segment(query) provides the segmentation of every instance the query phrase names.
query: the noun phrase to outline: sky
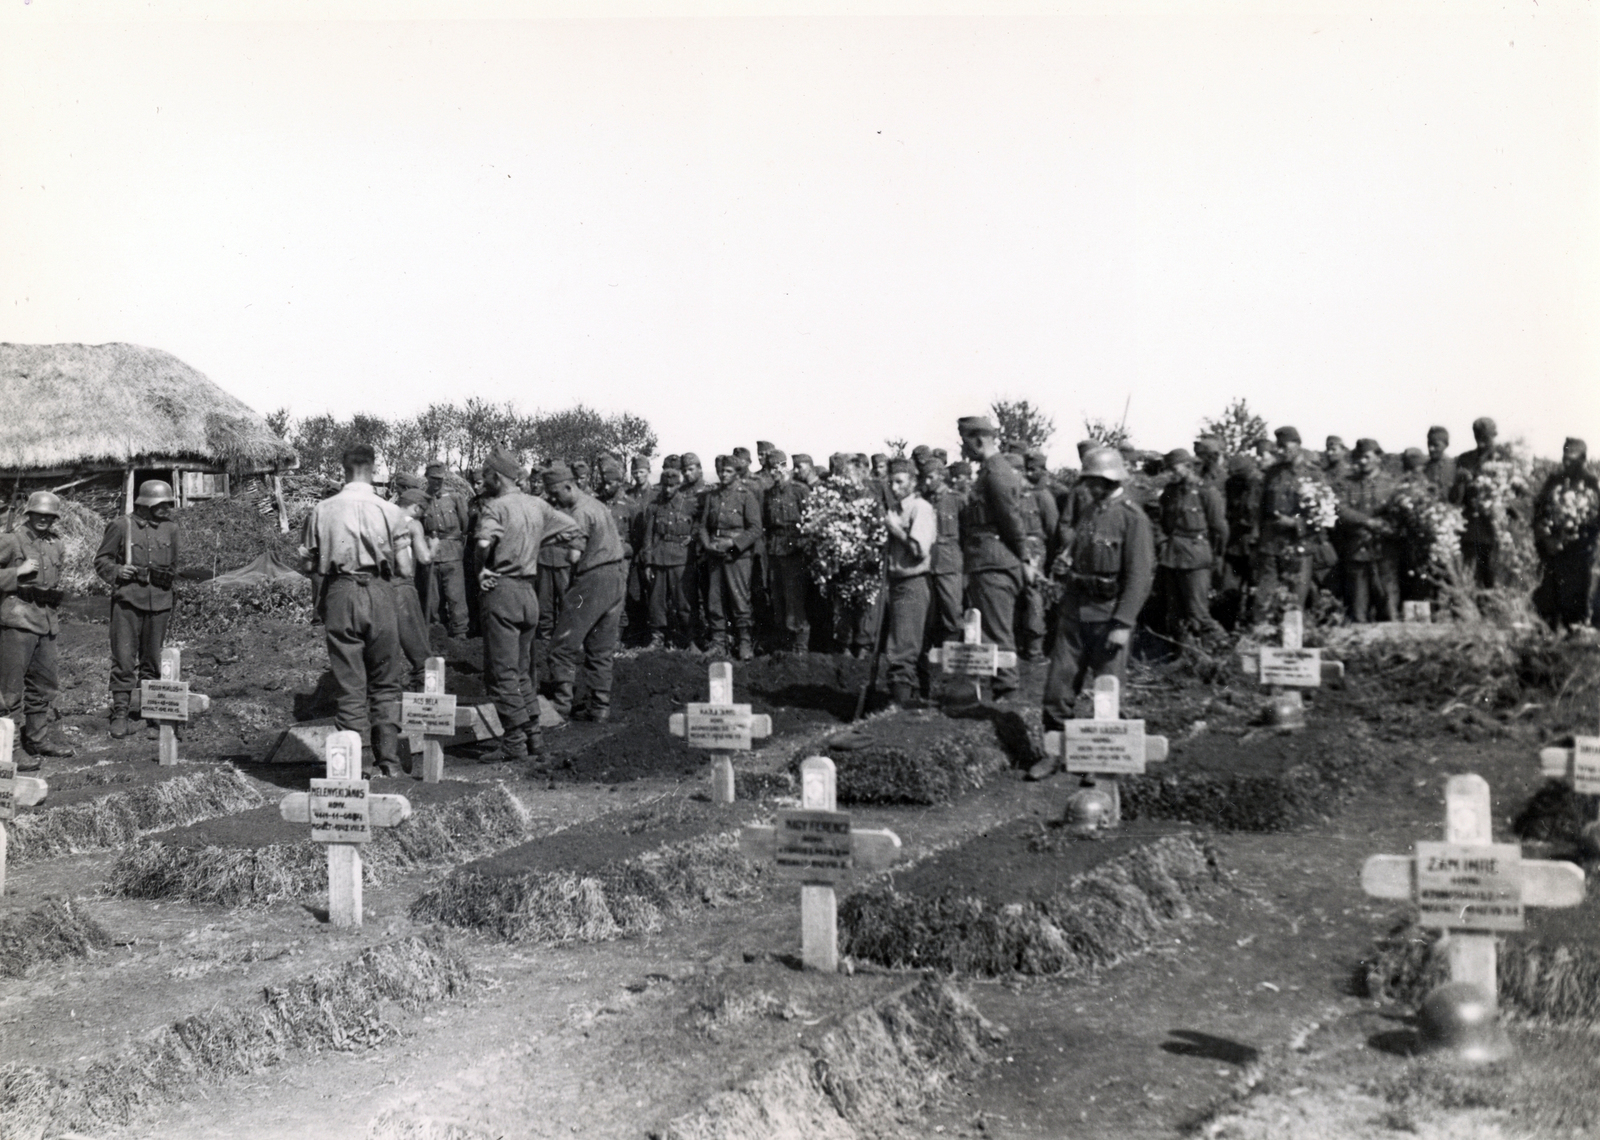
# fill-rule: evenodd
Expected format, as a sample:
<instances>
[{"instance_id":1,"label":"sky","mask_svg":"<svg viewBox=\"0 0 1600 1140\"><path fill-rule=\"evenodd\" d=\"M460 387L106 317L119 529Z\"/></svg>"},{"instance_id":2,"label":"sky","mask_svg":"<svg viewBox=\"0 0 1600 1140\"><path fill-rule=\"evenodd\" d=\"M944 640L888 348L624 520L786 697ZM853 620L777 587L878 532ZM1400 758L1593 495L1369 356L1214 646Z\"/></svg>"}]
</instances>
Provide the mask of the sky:
<instances>
[{"instance_id":1,"label":"sky","mask_svg":"<svg viewBox=\"0 0 1600 1140\"><path fill-rule=\"evenodd\" d=\"M1088 417L1126 421L1140 447L1182 447L1234 398L1312 440L1369 436L1397 451L1444 423L1461 451L1479 414L1548 456L1572 433L1600 446L1600 34L1596 5L1573 0L1187 3L697 3L239 0L226 6L158 0L5 0L0 10L0 340L25 343L129 341L170 351L261 412L403 415L470 395L550 411L577 403L646 416L667 451L717 453L764 438L791 452L879 451L888 437L955 448L954 421L1000 398L1027 399L1056 420L1051 457L1066 463Z\"/></svg>"}]
</instances>

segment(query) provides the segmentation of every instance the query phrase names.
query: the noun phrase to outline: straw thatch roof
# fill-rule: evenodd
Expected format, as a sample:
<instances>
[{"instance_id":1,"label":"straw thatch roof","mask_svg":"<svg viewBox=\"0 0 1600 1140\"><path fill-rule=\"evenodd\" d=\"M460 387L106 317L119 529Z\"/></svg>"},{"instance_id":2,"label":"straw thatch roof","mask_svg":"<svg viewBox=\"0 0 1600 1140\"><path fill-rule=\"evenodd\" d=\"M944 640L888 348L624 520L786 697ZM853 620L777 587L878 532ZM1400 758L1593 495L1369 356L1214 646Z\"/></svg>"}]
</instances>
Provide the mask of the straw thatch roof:
<instances>
[{"instance_id":1,"label":"straw thatch roof","mask_svg":"<svg viewBox=\"0 0 1600 1140\"><path fill-rule=\"evenodd\" d=\"M293 466L298 461L293 449L269 429L264 418L174 356L160 350L122 343L29 345L0 344L0 471L85 470L177 464L222 468L243 473Z\"/></svg>"}]
</instances>

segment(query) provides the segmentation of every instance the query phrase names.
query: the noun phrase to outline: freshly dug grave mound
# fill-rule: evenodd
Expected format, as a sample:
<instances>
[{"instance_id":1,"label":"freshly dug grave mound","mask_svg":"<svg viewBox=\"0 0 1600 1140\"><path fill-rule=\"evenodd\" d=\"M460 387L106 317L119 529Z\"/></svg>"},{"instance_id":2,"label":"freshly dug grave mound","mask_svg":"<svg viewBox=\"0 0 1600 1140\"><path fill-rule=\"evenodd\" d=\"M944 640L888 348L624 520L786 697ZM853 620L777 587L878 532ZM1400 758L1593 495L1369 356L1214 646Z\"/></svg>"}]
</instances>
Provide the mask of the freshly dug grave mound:
<instances>
[{"instance_id":1,"label":"freshly dug grave mound","mask_svg":"<svg viewBox=\"0 0 1600 1140\"><path fill-rule=\"evenodd\" d=\"M879 885L847 897L839 909L840 948L845 953L896 968L927 968L967 974L1064 974L1110 965L1145 949L1174 925L1197 917L1194 904L1219 882L1215 854L1199 837L1157 825L1133 824L1116 837L1097 841L1075 840L1060 828L1021 819L933 857Z\"/></svg>"},{"instance_id":2,"label":"freshly dug grave mound","mask_svg":"<svg viewBox=\"0 0 1600 1140\"><path fill-rule=\"evenodd\" d=\"M104 777L109 781L126 774L128 779L100 784L86 782L57 790L54 776L50 795L38 808L22 811L7 827L9 840L8 857L13 864L131 843L143 834L245 811L261 806L264 798L254 784L232 766L164 767L148 765L108 766Z\"/></svg>"},{"instance_id":3,"label":"freshly dug grave mound","mask_svg":"<svg viewBox=\"0 0 1600 1140\"><path fill-rule=\"evenodd\" d=\"M110 870L105 890L121 897L153 899L179 898L228 906L266 905L285 899L311 897L327 891L327 864L323 846L312 842L308 827L284 821L276 804L246 813L154 835L146 842L124 852ZM372 780L375 792L400 792L413 802L413 815L399 827L374 829L374 838L362 850L363 882L379 886L387 876L417 867L448 865L524 839L530 830L527 808L501 784L490 786L460 782L421 784L408 780Z\"/></svg>"},{"instance_id":4,"label":"freshly dug grave mound","mask_svg":"<svg viewBox=\"0 0 1600 1140\"><path fill-rule=\"evenodd\" d=\"M845 804L943 804L980 787L1010 764L1007 755L997 743L994 730L986 720L949 720L941 716L896 714L872 720L852 734L858 742L847 748L830 741L826 753L836 764L838 802ZM798 758L792 769L798 774Z\"/></svg>"},{"instance_id":5,"label":"freshly dug grave mound","mask_svg":"<svg viewBox=\"0 0 1600 1140\"><path fill-rule=\"evenodd\" d=\"M1187 741L1175 742L1168 760L1150 766L1144 776L1123 777L1121 795L1124 818L1183 821L1228 830L1271 832L1288 830L1330 815L1348 795L1372 788L1395 760L1376 746L1364 724L1313 718L1306 729L1293 735L1265 732L1238 737L1206 733Z\"/></svg>"},{"instance_id":6,"label":"freshly dug grave mound","mask_svg":"<svg viewBox=\"0 0 1600 1140\"><path fill-rule=\"evenodd\" d=\"M599 941L661 929L667 918L693 908L748 896L757 888L763 872L739 854L737 829L761 814L755 805L718 806L677 797L592 820L458 868L411 906L413 919L487 931L505 939L546 944Z\"/></svg>"},{"instance_id":7,"label":"freshly dug grave mound","mask_svg":"<svg viewBox=\"0 0 1600 1140\"><path fill-rule=\"evenodd\" d=\"M763 1076L714 1097L703 1109L673 1119L661 1134L666 1140L730 1140L781 1135L844 1139L882 1136L893 1124L908 1125L928 1104L947 1092L952 1078L969 1074L987 1059L987 1050L1001 1040L1001 1032L984 1020L967 998L947 983L928 977L855 1013L805 1033L787 1057L774 1058Z\"/></svg>"},{"instance_id":8,"label":"freshly dug grave mound","mask_svg":"<svg viewBox=\"0 0 1600 1140\"><path fill-rule=\"evenodd\" d=\"M215 1008L170 1024L151 1039L121 1044L115 1052L70 1071L11 1066L0 1073L0 1140L93 1131L128 1123L139 1106L181 1095L196 1084L260 1070L283 1061L291 1052L360 1051L381 1045L400 1031L384 1014L389 1002L407 1010L465 992L474 982L464 957L442 936L435 933L369 948L353 961L320 970L288 985L267 987L256 1001L244 1006Z\"/></svg>"},{"instance_id":9,"label":"freshly dug grave mound","mask_svg":"<svg viewBox=\"0 0 1600 1140\"><path fill-rule=\"evenodd\" d=\"M1524 841L1547 842L1563 848L1560 857L1569 858L1580 853L1584 845L1583 828L1596 819L1597 800L1595 796L1580 795L1564 780L1546 780L1513 820L1512 832ZM1571 746L1570 737L1566 746Z\"/></svg>"},{"instance_id":10,"label":"freshly dug grave mound","mask_svg":"<svg viewBox=\"0 0 1600 1140\"><path fill-rule=\"evenodd\" d=\"M68 957L86 957L95 952L110 949L112 937L96 922L78 911L69 900L49 898L29 912L10 914L0 918L0 976L22 977L36 964Z\"/></svg>"}]
</instances>

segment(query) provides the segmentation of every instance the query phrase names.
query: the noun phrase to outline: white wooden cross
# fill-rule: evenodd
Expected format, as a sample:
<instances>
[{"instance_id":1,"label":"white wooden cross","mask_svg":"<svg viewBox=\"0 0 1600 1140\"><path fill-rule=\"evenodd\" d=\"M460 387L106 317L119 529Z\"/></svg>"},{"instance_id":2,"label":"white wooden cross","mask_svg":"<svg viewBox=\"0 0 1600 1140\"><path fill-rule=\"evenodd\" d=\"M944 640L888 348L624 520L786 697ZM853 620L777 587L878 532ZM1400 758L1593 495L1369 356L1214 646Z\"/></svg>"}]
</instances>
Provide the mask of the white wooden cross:
<instances>
[{"instance_id":1,"label":"white wooden cross","mask_svg":"<svg viewBox=\"0 0 1600 1140\"><path fill-rule=\"evenodd\" d=\"M211 706L208 695L190 692L188 682L181 680L181 650L170 647L161 650L160 680L145 680L141 682L139 715L144 719L159 721L159 765L168 766L179 764L175 724L189 721L192 713L207 712Z\"/></svg>"},{"instance_id":2,"label":"white wooden cross","mask_svg":"<svg viewBox=\"0 0 1600 1140\"><path fill-rule=\"evenodd\" d=\"M1575 735L1573 748L1555 746L1542 749L1539 754L1542 774L1548 778L1569 781L1576 793L1587 795L1600 794L1600 736Z\"/></svg>"},{"instance_id":3,"label":"white wooden cross","mask_svg":"<svg viewBox=\"0 0 1600 1140\"><path fill-rule=\"evenodd\" d=\"M1145 733L1144 720L1123 720L1120 716L1120 683L1114 675L1096 677L1093 693L1093 720L1068 722L1064 731L1045 733L1045 750L1048 758L1061 758L1068 773L1084 775L1084 784L1108 792L1113 806L1106 827L1116 827L1121 823L1119 775L1143 775L1147 763L1166 760L1170 743L1165 736Z\"/></svg>"},{"instance_id":4,"label":"white wooden cross","mask_svg":"<svg viewBox=\"0 0 1600 1140\"><path fill-rule=\"evenodd\" d=\"M985 643L982 639L982 620L980 610L968 609L963 616L962 640L947 642L928 651L928 662L939 665L943 674L971 677L975 686L979 684L977 677L994 677L1000 668L1014 668L1017 664L1017 654L1013 651L999 649L994 643Z\"/></svg>"},{"instance_id":5,"label":"white wooden cross","mask_svg":"<svg viewBox=\"0 0 1600 1140\"><path fill-rule=\"evenodd\" d=\"M730 804L735 801L732 751L750 751L752 739L767 738L771 733L771 718L764 714L752 714L750 704L734 704L732 662L713 662L708 669L708 702L688 703L685 713L673 713L669 719L669 730L673 736L685 737L689 747L703 749L711 755L711 798L713 803Z\"/></svg>"},{"instance_id":6,"label":"white wooden cross","mask_svg":"<svg viewBox=\"0 0 1600 1140\"><path fill-rule=\"evenodd\" d=\"M832 973L838 969L836 884L855 871L874 872L889 867L899 856L902 842L894 832L884 829L852 829L849 814L836 811L836 770L832 759L812 756L801 763L802 802L799 811L779 811L774 825L749 825L741 831L740 848L747 859L775 861L780 876L801 882L802 961L805 967Z\"/></svg>"},{"instance_id":7,"label":"white wooden cross","mask_svg":"<svg viewBox=\"0 0 1600 1140\"><path fill-rule=\"evenodd\" d=\"M1585 883L1583 869L1569 862L1521 858L1520 844L1493 844L1489 785L1481 776L1471 774L1452 776L1447 782L1445 842L1417 842L1414 856L1375 855L1367 860L1361 873L1362 888L1370 897L1416 900L1421 925L1445 930L1451 981L1475 983L1497 1005L1495 932L1523 930L1525 906L1571 907L1584 899Z\"/></svg>"},{"instance_id":8,"label":"white wooden cross","mask_svg":"<svg viewBox=\"0 0 1600 1140\"><path fill-rule=\"evenodd\" d=\"M1402 602L1402 621L1406 624L1431 624L1432 618L1431 603L1427 600L1409 600Z\"/></svg>"},{"instance_id":9,"label":"white wooden cross","mask_svg":"<svg viewBox=\"0 0 1600 1140\"><path fill-rule=\"evenodd\" d=\"M444 757L442 740L454 737L457 724L457 695L445 692L446 663L443 657L430 657L426 659L422 693L403 693L402 698L402 730L411 738L411 753L421 755L421 778L424 783L437 783L442 780Z\"/></svg>"},{"instance_id":10,"label":"white wooden cross","mask_svg":"<svg viewBox=\"0 0 1600 1140\"><path fill-rule=\"evenodd\" d=\"M359 845L372 839L371 827L395 827L411 815L411 804L404 795L371 794L369 781L361 777L362 734L352 731L336 731L328 735L326 747L326 779L312 779L310 793L291 793L280 802L280 816L290 823L311 823L313 841L327 844L329 879L329 921L333 926L346 927L362 925L362 865Z\"/></svg>"},{"instance_id":11,"label":"white wooden cross","mask_svg":"<svg viewBox=\"0 0 1600 1140\"><path fill-rule=\"evenodd\" d=\"M1305 725L1302 689L1320 687L1323 683L1343 679L1344 662L1322 661L1320 649L1303 648L1303 611L1293 607L1284 612L1282 624L1282 646L1277 648L1263 646L1255 653L1242 654L1239 661L1243 669L1258 676L1261 684L1268 687L1274 723L1286 728L1301 728Z\"/></svg>"},{"instance_id":12,"label":"white wooden cross","mask_svg":"<svg viewBox=\"0 0 1600 1140\"><path fill-rule=\"evenodd\" d=\"M43 801L48 793L48 783L42 778L18 775L13 759L16 725L10 718L0 718L0 895L4 895L6 874L7 836L5 821L15 818L16 806L31 806Z\"/></svg>"}]
</instances>

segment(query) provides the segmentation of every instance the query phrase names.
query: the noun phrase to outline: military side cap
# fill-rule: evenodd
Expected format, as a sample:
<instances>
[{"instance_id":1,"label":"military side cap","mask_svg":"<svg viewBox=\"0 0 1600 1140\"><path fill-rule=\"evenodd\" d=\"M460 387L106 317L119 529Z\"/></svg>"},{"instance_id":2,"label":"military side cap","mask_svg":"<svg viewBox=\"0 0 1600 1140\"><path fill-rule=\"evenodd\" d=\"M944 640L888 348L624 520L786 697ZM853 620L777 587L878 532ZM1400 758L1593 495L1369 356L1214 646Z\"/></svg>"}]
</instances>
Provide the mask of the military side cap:
<instances>
[{"instance_id":1,"label":"military side cap","mask_svg":"<svg viewBox=\"0 0 1600 1140\"><path fill-rule=\"evenodd\" d=\"M411 488L402 492L397 500L397 505L403 508L426 505L428 501L427 493L421 489Z\"/></svg>"},{"instance_id":2,"label":"military side cap","mask_svg":"<svg viewBox=\"0 0 1600 1140\"><path fill-rule=\"evenodd\" d=\"M923 457L918 466L920 472L925 474L936 470L943 471L944 465L935 456L930 455Z\"/></svg>"},{"instance_id":3,"label":"military side cap","mask_svg":"<svg viewBox=\"0 0 1600 1140\"><path fill-rule=\"evenodd\" d=\"M1568 448L1573 448L1587 456L1587 447L1586 443L1583 439L1576 437L1567 437L1564 442L1564 450Z\"/></svg>"},{"instance_id":4,"label":"military side cap","mask_svg":"<svg viewBox=\"0 0 1600 1140\"><path fill-rule=\"evenodd\" d=\"M542 479L546 488L552 488L562 483L573 481L574 477L572 469L566 464L557 462L544 470L541 474Z\"/></svg>"},{"instance_id":5,"label":"military side cap","mask_svg":"<svg viewBox=\"0 0 1600 1140\"><path fill-rule=\"evenodd\" d=\"M1370 453L1382 455L1382 449L1376 440L1371 438L1362 438L1357 441L1354 452L1357 457Z\"/></svg>"},{"instance_id":6,"label":"military side cap","mask_svg":"<svg viewBox=\"0 0 1600 1140\"><path fill-rule=\"evenodd\" d=\"M448 469L444 463L440 462L435 462L427 465L425 472L427 478L442 478L446 477Z\"/></svg>"},{"instance_id":7,"label":"military side cap","mask_svg":"<svg viewBox=\"0 0 1600 1140\"><path fill-rule=\"evenodd\" d=\"M1475 435L1482 433L1497 434L1497 426L1495 422L1492 418L1486 416L1473 420L1472 429Z\"/></svg>"},{"instance_id":8,"label":"military side cap","mask_svg":"<svg viewBox=\"0 0 1600 1140\"><path fill-rule=\"evenodd\" d=\"M912 463L909 459L902 457L897 457L889 461L888 466L888 471L891 476L900 473L911 474L915 474Z\"/></svg>"},{"instance_id":9,"label":"military side cap","mask_svg":"<svg viewBox=\"0 0 1600 1140\"><path fill-rule=\"evenodd\" d=\"M682 453L680 461L683 469L691 465L700 466L702 462L696 453L688 452Z\"/></svg>"},{"instance_id":10,"label":"military side cap","mask_svg":"<svg viewBox=\"0 0 1600 1140\"><path fill-rule=\"evenodd\" d=\"M1195 449L1197 453L1208 454L1220 454L1223 448L1222 441L1214 435L1205 435L1195 439Z\"/></svg>"},{"instance_id":11,"label":"military side cap","mask_svg":"<svg viewBox=\"0 0 1600 1140\"><path fill-rule=\"evenodd\" d=\"M1007 463L1015 470L1020 471L1025 470L1025 459L1021 454L1013 452L1007 452L1004 456Z\"/></svg>"},{"instance_id":12,"label":"military side cap","mask_svg":"<svg viewBox=\"0 0 1600 1140\"><path fill-rule=\"evenodd\" d=\"M751 453L749 449L741 446L733 448L730 454L732 458L747 460L751 459Z\"/></svg>"},{"instance_id":13,"label":"military side cap","mask_svg":"<svg viewBox=\"0 0 1600 1140\"><path fill-rule=\"evenodd\" d=\"M600 472L603 478L610 478L621 479L625 473L621 463L614 458L608 456L600 462Z\"/></svg>"},{"instance_id":14,"label":"military side cap","mask_svg":"<svg viewBox=\"0 0 1600 1140\"><path fill-rule=\"evenodd\" d=\"M1335 435L1326 436L1325 449L1340 448L1346 448L1347 446L1341 436Z\"/></svg>"},{"instance_id":15,"label":"military side cap","mask_svg":"<svg viewBox=\"0 0 1600 1140\"><path fill-rule=\"evenodd\" d=\"M990 418L982 416L967 416L958 418L958 433L965 435L970 434L993 435L998 434L998 428Z\"/></svg>"},{"instance_id":16,"label":"military side cap","mask_svg":"<svg viewBox=\"0 0 1600 1140\"><path fill-rule=\"evenodd\" d=\"M971 468L970 463L965 460L959 460L950 464L948 468L948 473L953 477L969 477L971 474Z\"/></svg>"},{"instance_id":17,"label":"military side cap","mask_svg":"<svg viewBox=\"0 0 1600 1140\"><path fill-rule=\"evenodd\" d=\"M780 467L787 462L787 456L782 450L774 447L768 449L766 453L767 461L775 467Z\"/></svg>"},{"instance_id":18,"label":"military side cap","mask_svg":"<svg viewBox=\"0 0 1600 1140\"><path fill-rule=\"evenodd\" d=\"M868 466L869 462L869 458L866 453L853 453L850 457L851 461L864 467Z\"/></svg>"},{"instance_id":19,"label":"military side cap","mask_svg":"<svg viewBox=\"0 0 1600 1140\"><path fill-rule=\"evenodd\" d=\"M1431 443L1436 437L1448 445L1450 438L1450 433L1444 426L1433 426L1428 429L1426 438Z\"/></svg>"},{"instance_id":20,"label":"military side cap","mask_svg":"<svg viewBox=\"0 0 1600 1140\"><path fill-rule=\"evenodd\" d=\"M885 453L876 453L871 456L871 460L874 464L880 461L888 462L889 456Z\"/></svg>"},{"instance_id":21,"label":"military side cap","mask_svg":"<svg viewBox=\"0 0 1600 1140\"><path fill-rule=\"evenodd\" d=\"M630 467L632 471L643 471L649 473L651 465L650 461L647 457L637 456L631 460Z\"/></svg>"},{"instance_id":22,"label":"military side cap","mask_svg":"<svg viewBox=\"0 0 1600 1140\"><path fill-rule=\"evenodd\" d=\"M770 441L764 440L757 440L756 450L758 454L767 453L777 450L776 445Z\"/></svg>"},{"instance_id":23,"label":"military side cap","mask_svg":"<svg viewBox=\"0 0 1600 1140\"><path fill-rule=\"evenodd\" d=\"M679 456L674 454L669 454L663 458L662 465L663 471L668 470L677 470L681 472L681 460Z\"/></svg>"},{"instance_id":24,"label":"military side cap","mask_svg":"<svg viewBox=\"0 0 1600 1140\"><path fill-rule=\"evenodd\" d=\"M1427 457L1425 452L1420 448L1412 447L1404 450L1402 454L1403 461L1407 467L1421 467L1425 462Z\"/></svg>"},{"instance_id":25,"label":"military side cap","mask_svg":"<svg viewBox=\"0 0 1600 1140\"><path fill-rule=\"evenodd\" d=\"M947 463L949 460L948 452L942 448L934 448L930 450L929 455L937 460L941 463Z\"/></svg>"},{"instance_id":26,"label":"military side cap","mask_svg":"<svg viewBox=\"0 0 1600 1140\"><path fill-rule=\"evenodd\" d=\"M521 479L525 473L517 456L513 453L501 447L496 447L491 452L484 465L500 474L514 480Z\"/></svg>"},{"instance_id":27,"label":"military side cap","mask_svg":"<svg viewBox=\"0 0 1600 1140\"><path fill-rule=\"evenodd\" d=\"M930 448L926 445L918 444L912 451L911 456L914 461L920 464L930 455Z\"/></svg>"},{"instance_id":28,"label":"military side cap","mask_svg":"<svg viewBox=\"0 0 1600 1140\"><path fill-rule=\"evenodd\" d=\"M1286 426L1277 428L1275 432L1275 437L1279 443L1292 442L1298 444L1302 442L1300 434L1297 429L1291 426Z\"/></svg>"},{"instance_id":29,"label":"military side cap","mask_svg":"<svg viewBox=\"0 0 1600 1140\"><path fill-rule=\"evenodd\" d=\"M732 456L723 454L725 455L717 455L714 460L714 468L719 471L726 467L734 466L734 460Z\"/></svg>"},{"instance_id":30,"label":"military side cap","mask_svg":"<svg viewBox=\"0 0 1600 1140\"><path fill-rule=\"evenodd\" d=\"M1163 459L1164 465L1169 469L1174 469L1180 464L1190 464L1194 463L1194 457L1186 450L1180 448L1167 452Z\"/></svg>"},{"instance_id":31,"label":"military side cap","mask_svg":"<svg viewBox=\"0 0 1600 1140\"><path fill-rule=\"evenodd\" d=\"M1043 465L1047 460L1047 456L1043 451L1037 448L1027 449L1023 454L1026 461L1031 462L1037 462Z\"/></svg>"},{"instance_id":32,"label":"military side cap","mask_svg":"<svg viewBox=\"0 0 1600 1140\"><path fill-rule=\"evenodd\" d=\"M801 464L814 465L814 461L811 455L804 453L796 453L792 458L792 463L797 466Z\"/></svg>"}]
</instances>

